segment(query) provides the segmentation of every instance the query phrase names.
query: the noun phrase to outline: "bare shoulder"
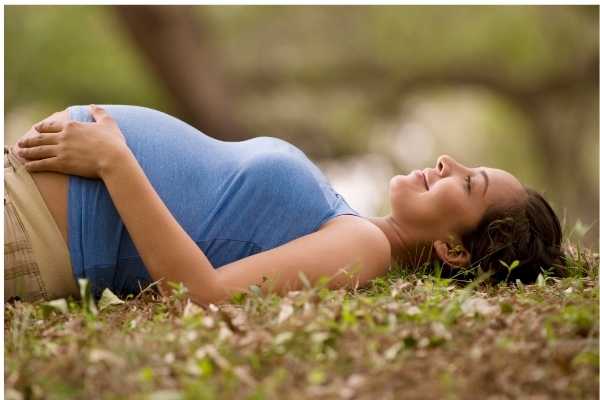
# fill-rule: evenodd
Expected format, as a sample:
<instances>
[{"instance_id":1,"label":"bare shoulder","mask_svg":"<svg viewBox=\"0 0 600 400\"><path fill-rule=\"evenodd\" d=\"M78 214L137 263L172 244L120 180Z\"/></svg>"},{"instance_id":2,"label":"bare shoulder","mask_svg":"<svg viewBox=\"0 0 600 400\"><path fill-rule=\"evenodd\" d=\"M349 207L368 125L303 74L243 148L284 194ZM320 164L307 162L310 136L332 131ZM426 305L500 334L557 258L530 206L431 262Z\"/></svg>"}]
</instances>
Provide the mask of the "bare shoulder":
<instances>
[{"instance_id":1,"label":"bare shoulder","mask_svg":"<svg viewBox=\"0 0 600 400\"><path fill-rule=\"evenodd\" d=\"M352 215L342 215L332 219L325 224L321 226L318 232L330 233L326 236L330 236L332 241L342 240L362 245L357 248L357 251L363 251L367 253L372 262L378 265L389 265L391 261L391 249L389 241L381 229L367 219Z\"/></svg>"}]
</instances>

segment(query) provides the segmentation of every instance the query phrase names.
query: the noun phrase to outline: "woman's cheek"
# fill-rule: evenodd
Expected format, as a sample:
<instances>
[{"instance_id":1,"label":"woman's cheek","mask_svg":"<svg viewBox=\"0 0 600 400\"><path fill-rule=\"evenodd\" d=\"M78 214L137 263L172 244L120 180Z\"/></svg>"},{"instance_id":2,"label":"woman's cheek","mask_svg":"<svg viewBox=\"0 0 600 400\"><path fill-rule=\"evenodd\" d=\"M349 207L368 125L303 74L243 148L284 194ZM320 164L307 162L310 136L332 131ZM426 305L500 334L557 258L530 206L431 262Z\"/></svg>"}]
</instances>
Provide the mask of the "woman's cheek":
<instances>
[{"instance_id":1,"label":"woman's cheek","mask_svg":"<svg viewBox=\"0 0 600 400\"><path fill-rule=\"evenodd\" d=\"M447 215L446 217L451 226L453 230L461 231L470 227L473 223L474 210L470 209L470 206L467 202L459 200L455 198L447 202L446 203L446 209L445 211Z\"/></svg>"}]
</instances>

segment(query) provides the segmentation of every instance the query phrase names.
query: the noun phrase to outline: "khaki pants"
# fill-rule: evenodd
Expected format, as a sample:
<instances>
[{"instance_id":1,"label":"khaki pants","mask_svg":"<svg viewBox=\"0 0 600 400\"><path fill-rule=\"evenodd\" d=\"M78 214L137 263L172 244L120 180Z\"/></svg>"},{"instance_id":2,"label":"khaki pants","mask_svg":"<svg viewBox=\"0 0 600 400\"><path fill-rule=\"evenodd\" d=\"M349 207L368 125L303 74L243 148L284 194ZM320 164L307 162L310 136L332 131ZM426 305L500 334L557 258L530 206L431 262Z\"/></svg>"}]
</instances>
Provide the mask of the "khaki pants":
<instances>
[{"instance_id":1,"label":"khaki pants","mask_svg":"<svg viewBox=\"0 0 600 400\"><path fill-rule=\"evenodd\" d=\"M48 300L70 296L79 297L78 286L73 275L68 248L55 222L30 174L12 153L12 149L5 145L4 150L4 301L19 299L25 301Z\"/></svg>"}]
</instances>

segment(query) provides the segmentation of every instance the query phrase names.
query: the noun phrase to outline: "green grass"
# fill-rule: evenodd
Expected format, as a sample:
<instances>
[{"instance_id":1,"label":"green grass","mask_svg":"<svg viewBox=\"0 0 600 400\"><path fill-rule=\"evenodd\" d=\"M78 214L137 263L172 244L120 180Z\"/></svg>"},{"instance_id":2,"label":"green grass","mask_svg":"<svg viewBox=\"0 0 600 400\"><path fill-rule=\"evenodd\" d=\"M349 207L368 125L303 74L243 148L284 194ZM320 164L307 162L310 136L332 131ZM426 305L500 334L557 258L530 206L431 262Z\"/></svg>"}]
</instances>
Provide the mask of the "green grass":
<instances>
[{"instance_id":1,"label":"green grass","mask_svg":"<svg viewBox=\"0 0 600 400\"><path fill-rule=\"evenodd\" d=\"M258 288L246 295L235 296L231 304L201 308L187 302L183 289L168 298L158 298L148 290L137 298L120 303L115 300L96 305L86 296L84 301L5 305L5 395L7 399L97 399L281 399L330 398L357 399L520 398L598 398L598 335L598 257L571 247L569 254L571 276L560 280L541 276L536 285L500 285L493 287L477 282L466 286L417 271L394 270L362 290L327 290L322 284L282 296L259 292Z\"/></svg>"}]
</instances>

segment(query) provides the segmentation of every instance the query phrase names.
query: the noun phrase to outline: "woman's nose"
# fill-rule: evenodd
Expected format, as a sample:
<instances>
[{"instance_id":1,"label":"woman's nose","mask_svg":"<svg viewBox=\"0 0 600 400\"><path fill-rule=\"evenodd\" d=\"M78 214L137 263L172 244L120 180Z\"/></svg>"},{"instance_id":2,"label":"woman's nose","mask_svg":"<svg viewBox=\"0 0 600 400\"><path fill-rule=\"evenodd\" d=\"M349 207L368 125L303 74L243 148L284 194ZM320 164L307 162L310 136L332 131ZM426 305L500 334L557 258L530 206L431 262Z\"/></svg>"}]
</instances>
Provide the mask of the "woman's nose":
<instances>
[{"instance_id":1,"label":"woman's nose","mask_svg":"<svg viewBox=\"0 0 600 400\"><path fill-rule=\"evenodd\" d=\"M437 161L437 169L441 176L446 176L450 174L454 170L469 169L448 155L441 155Z\"/></svg>"},{"instance_id":2,"label":"woman's nose","mask_svg":"<svg viewBox=\"0 0 600 400\"><path fill-rule=\"evenodd\" d=\"M437 171L441 176L445 176L448 174L452 164L454 160L449 156L447 155L441 155L437 160L436 167Z\"/></svg>"}]
</instances>

